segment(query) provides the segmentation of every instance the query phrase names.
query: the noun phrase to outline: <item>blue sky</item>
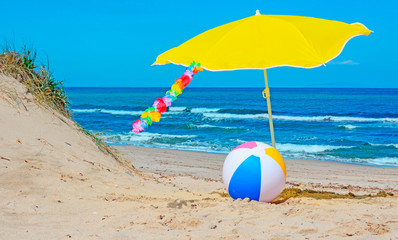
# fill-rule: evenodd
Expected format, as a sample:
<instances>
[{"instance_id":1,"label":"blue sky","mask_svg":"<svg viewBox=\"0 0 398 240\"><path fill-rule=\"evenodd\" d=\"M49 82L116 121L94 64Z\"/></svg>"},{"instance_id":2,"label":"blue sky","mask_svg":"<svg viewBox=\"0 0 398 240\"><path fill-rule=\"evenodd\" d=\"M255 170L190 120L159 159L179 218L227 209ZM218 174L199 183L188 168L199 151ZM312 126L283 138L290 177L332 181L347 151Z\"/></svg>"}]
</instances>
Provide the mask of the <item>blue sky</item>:
<instances>
[{"instance_id":1,"label":"blue sky","mask_svg":"<svg viewBox=\"0 0 398 240\"><path fill-rule=\"evenodd\" d=\"M183 67L170 65L150 67L158 55L211 28L253 15L257 8L264 14L302 15L342 21L349 23L360 22L375 32L368 37L362 36L352 39L346 46L342 54L325 67L310 69L302 69L287 67L275 68L268 71L270 87L398 87L397 74L398 53L395 11L398 7L398 1L343 1L339 0L327 1L167 1L99 1L6 1L1 3L0 26L0 39L14 43L18 47L27 44L35 47L42 61L49 57L51 68L57 78L65 81L65 86L162 87L171 86L174 80L183 73ZM241 70L229 72L201 72L189 86L193 87L263 87L263 72L254 70Z\"/></svg>"}]
</instances>

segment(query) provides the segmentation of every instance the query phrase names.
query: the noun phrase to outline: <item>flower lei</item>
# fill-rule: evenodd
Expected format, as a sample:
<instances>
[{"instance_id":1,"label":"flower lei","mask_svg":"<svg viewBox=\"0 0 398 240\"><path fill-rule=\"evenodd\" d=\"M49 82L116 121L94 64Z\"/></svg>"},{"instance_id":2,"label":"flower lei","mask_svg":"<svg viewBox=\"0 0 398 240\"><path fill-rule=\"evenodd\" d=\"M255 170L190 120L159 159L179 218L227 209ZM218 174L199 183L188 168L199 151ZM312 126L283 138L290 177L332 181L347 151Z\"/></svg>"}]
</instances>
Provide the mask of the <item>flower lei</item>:
<instances>
[{"instance_id":1,"label":"flower lei","mask_svg":"<svg viewBox=\"0 0 398 240\"><path fill-rule=\"evenodd\" d=\"M172 85L170 90L166 92L165 96L159 98L153 103L152 107L147 108L141 116L140 119L136 120L132 125L133 127L132 131L138 134L143 131L149 126L151 126L153 122L160 122L161 114L167 111L167 108L171 106L171 105L183 91L184 88L190 83L192 79L198 72L204 70L200 67L200 63L192 62L181 77L175 80L175 83Z\"/></svg>"}]
</instances>

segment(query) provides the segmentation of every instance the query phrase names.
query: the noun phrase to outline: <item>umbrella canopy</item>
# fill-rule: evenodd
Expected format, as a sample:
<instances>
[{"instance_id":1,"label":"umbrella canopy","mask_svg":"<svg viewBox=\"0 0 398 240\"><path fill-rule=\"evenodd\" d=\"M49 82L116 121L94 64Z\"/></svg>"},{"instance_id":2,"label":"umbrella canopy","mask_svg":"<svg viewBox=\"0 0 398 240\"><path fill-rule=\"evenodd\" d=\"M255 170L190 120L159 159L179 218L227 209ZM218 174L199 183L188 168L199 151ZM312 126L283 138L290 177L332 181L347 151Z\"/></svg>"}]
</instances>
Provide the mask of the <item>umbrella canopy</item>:
<instances>
[{"instance_id":1,"label":"umbrella canopy","mask_svg":"<svg viewBox=\"0 0 398 240\"><path fill-rule=\"evenodd\" d=\"M154 64L165 64L172 63L187 66L193 61L200 62L202 67L207 70L214 71L245 69L265 69L278 66L288 66L310 68L319 66L338 56L347 42L352 38L359 35L369 35L371 31L359 23L348 24L341 22L309 17L274 15L263 15L259 14L217 27L200 34L177 47L171 49L159 56Z\"/></svg>"},{"instance_id":2,"label":"umbrella canopy","mask_svg":"<svg viewBox=\"0 0 398 240\"><path fill-rule=\"evenodd\" d=\"M347 24L342 22L309 17L276 15L261 15L257 9L256 15L217 27L200 34L177 47L173 48L158 56L156 62L152 65L161 65L171 63L187 66L193 61L201 63L201 67L210 71L220 71L244 69L259 69L264 70L266 88L263 92L263 97L267 99L268 112L272 143L275 148L275 144L270 97L267 78L266 69L281 66L287 66L307 68L317 67L326 63L339 55L347 42L352 38L359 35L368 35L372 32L360 23Z\"/></svg>"}]
</instances>

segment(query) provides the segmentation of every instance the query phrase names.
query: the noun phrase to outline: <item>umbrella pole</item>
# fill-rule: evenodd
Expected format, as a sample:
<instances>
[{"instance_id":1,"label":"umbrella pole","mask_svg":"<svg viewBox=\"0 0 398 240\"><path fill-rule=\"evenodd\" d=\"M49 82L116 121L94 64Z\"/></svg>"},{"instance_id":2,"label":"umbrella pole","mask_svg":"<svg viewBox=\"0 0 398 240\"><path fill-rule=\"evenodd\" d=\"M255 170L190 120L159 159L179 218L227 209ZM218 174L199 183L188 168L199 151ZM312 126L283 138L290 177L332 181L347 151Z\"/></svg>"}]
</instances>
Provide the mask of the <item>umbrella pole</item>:
<instances>
[{"instance_id":1,"label":"umbrella pole","mask_svg":"<svg viewBox=\"0 0 398 240\"><path fill-rule=\"evenodd\" d=\"M272 145L275 149L275 141L273 124L272 115L271 105L270 96L270 91L268 85L267 74L265 69L264 68L264 73L265 85L266 87L262 93L263 93L263 97L266 98L267 102L268 111L269 121L270 131L271 135Z\"/></svg>"}]
</instances>

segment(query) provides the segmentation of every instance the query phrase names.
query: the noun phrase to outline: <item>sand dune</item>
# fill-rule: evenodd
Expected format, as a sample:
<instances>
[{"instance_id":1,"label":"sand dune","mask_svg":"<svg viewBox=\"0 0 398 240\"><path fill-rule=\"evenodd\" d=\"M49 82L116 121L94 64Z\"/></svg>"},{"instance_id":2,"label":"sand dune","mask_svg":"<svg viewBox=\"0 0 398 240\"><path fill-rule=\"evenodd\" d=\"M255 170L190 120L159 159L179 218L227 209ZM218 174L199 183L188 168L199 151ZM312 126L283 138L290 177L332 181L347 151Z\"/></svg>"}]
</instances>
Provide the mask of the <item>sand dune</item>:
<instances>
[{"instance_id":1,"label":"sand dune","mask_svg":"<svg viewBox=\"0 0 398 240\"><path fill-rule=\"evenodd\" d=\"M220 179L220 169L224 155L219 155L146 148L118 148L128 160L118 160L108 154L101 152L91 139L80 130L73 121L40 104L17 80L0 74L0 239L318 239L322 238L331 239L398 239L398 197L372 198L357 200L344 199L336 200L317 200L309 198L290 199L280 204L267 204L242 200L233 200L222 195L225 190ZM287 160L288 184L292 186L364 193L372 193L381 190L397 193L398 169L377 168L309 161ZM130 160L139 170L130 167Z\"/></svg>"}]
</instances>

